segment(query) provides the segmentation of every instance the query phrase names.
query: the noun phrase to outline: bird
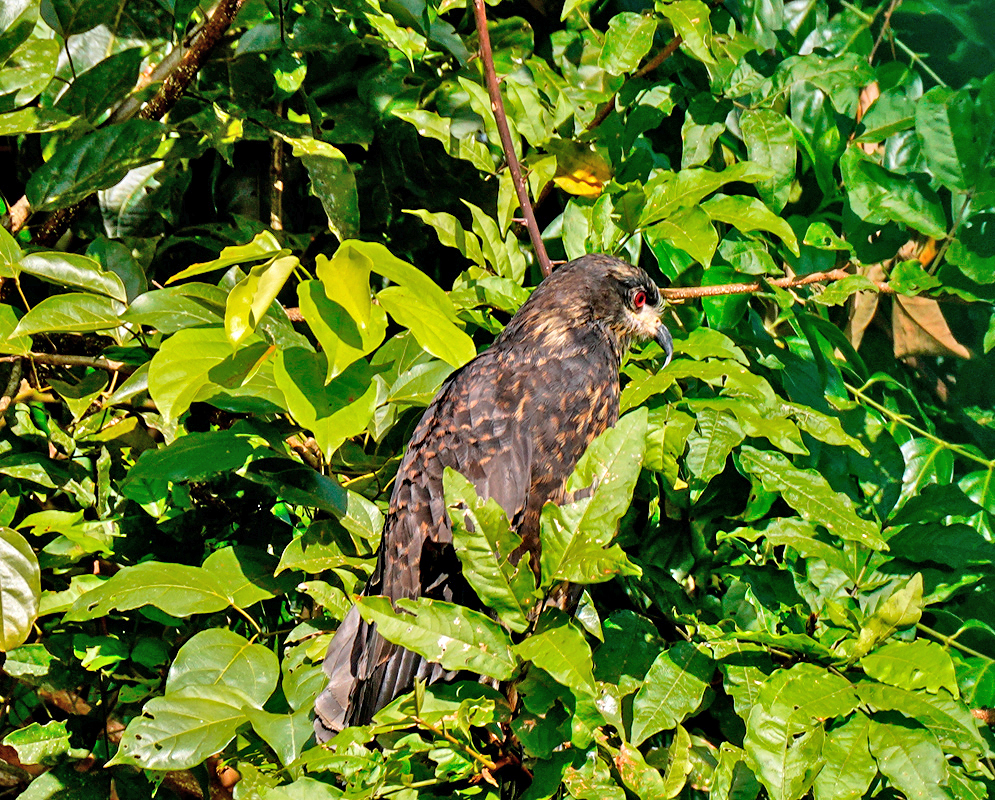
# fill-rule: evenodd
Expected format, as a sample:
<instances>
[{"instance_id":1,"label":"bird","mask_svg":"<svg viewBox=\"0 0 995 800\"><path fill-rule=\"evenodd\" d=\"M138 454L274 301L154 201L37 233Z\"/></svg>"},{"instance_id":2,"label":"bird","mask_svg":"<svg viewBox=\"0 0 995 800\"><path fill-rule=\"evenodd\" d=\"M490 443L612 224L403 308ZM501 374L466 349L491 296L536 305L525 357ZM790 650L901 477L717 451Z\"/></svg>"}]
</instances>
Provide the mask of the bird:
<instances>
[{"instance_id":1,"label":"bird","mask_svg":"<svg viewBox=\"0 0 995 800\"><path fill-rule=\"evenodd\" d=\"M506 513L534 568L538 567L540 515L545 502L563 502L566 482L589 443L618 420L621 360L632 341L654 339L663 349L668 363L673 353L672 336L660 317L662 306L659 288L642 268L606 254L589 254L560 266L539 284L492 345L450 376L443 384L415 428L397 472L374 569L362 593L366 596L382 595L392 599L427 597L478 608L482 605L462 575L443 492L443 473L450 466L472 482L481 498L493 498ZM347 726L368 724L375 713L414 687L415 678L429 682L452 677L439 665L385 639L351 607L330 642L322 667L330 682L315 701L315 740L323 743Z\"/></svg>"}]
</instances>

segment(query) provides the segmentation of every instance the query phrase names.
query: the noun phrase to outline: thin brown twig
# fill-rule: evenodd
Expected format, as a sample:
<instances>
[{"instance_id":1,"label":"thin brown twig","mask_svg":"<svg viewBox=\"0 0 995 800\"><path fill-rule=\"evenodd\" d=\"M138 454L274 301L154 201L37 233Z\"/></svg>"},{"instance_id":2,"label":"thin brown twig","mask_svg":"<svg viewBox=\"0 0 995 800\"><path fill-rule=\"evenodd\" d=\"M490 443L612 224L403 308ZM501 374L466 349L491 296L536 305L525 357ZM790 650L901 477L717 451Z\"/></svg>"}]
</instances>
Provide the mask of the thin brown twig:
<instances>
[{"instance_id":1,"label":"thin brown twig","mask_svg":"<svg viewBox=\"0 0 995 800\"><path fill-rule=\"evenodd\" d=\"M21 357L17 357L13 362L10 375L2 397L0 397L0 428L4 423L3 419L14 398L21 383L21 379L23 371L23 361Z\"/></svg>"},{"instance_id":2,"label":"thin brown twig","mask_svg":"<svg viewBox=\"0 0 995 800\"><path fill-rule=\"evenodd\" d=\"M493 55L488 31L484 0L474 0L474 12L486 82L491 103L502 146L519 202L539 265L544 278L552 273L552 266L542 240L528 191L515 150L504 108L493 60Z\"/></svg>"},{"instance_id":3,"label":"thin brown twig","mask_svg":"<svg viewBox=\"0 0 995 800\"><path fill-rule=\"evenodd\" d=\"M663 298L670 302L706 297L711 297L736 294L748 294L760 291L767 285L790 289L817 283L830 282L852 276L844 267L829 271L814 273L798 278L782 278L746 283L709 286L671 288L661 289L660 293ZM894 294L895 290L886 282L875 282L876 289L883 293Z\"/></svg>"},{"instance_id":4,"label":"thin brown twig","mask_svg":"<svg viewBox=\"0 0 995 800\"><path fill-rule=\"evenodd\" d=\"M110 372L130 373L136 371L137 367L126 362L112 360L103 358L77 355L38 353L31 352L21 356L0 356L0 362L19 362L22 358L27 359L35 363L57 366L79 366L100 369Z\"/></svg>"},{"instance_id":5,"label":"thin brown twig","mask_svg":"<svg viewBox=\"0 0 995 800\"><path fill-rule=\"evenodd\" d=\"M638 79L646 76L657 68L674 53L683 41L681 35L676 35L661 51L636 72L632 75L632 79ZM588 132L600 126L608 117L615 106L617 91L585 128Z\"/></svg>"},{"instance_id":6,"label":"thin brown twig","mask_svg":"<svg viewBox=\"0 0 995 800\"><path fill-rule=\"evenodd\" d=\"M887 32L890 28L890 23L891 17L896 8L901 4L902 0L892 0L884 15L884 19L881 28L868 58L868 62L873 65L876 53Z\"/></svg>"}]
</instances>

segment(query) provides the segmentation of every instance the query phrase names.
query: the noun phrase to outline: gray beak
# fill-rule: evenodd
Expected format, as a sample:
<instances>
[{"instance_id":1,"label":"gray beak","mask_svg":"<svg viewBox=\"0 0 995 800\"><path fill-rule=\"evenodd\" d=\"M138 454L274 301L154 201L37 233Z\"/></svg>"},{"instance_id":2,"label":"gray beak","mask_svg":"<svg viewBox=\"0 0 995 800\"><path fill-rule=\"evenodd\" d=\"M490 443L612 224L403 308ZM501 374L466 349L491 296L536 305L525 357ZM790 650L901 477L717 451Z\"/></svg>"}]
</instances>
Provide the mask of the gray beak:
<instances>
[{"instance_id":1,"label":"gray beak","mask_svg":"<svg viewBox=\"0 0 995 800\"><path fill-rule=\"evenodd\" d=\"M655 341L659 344L664 351L666 357L662 368L667 366L670 362L673 354L673 346L672 337L667 327L661 322L658 327L655 337Z\"/></svg>"}]
</instances>

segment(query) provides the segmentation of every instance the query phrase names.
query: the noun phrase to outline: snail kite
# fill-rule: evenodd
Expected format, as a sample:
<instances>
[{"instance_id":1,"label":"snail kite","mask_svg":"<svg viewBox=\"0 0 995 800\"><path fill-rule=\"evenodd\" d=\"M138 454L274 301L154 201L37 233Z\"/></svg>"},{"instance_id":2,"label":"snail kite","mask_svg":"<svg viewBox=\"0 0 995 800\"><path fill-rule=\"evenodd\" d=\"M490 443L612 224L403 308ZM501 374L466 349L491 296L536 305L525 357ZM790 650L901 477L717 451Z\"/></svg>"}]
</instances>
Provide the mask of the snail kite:
<instances>
[{"instance_id":1,"label":"snail kite","mask_svg":"<svg viewBox=\"0 0 995 800\"><path fill-rule=\"evenodd\" d=\"M415 429L396 476L376 566L363 594L387 596L393 600L424 596L479 607L479 602L460 573L443 492L443 469L450 466L471 480L482 497L495 499L505 511L538 566L540 512L547 501L561 502L565 483L588 444L617 420L619 409L619 369L622 356L632 340L654 338L671 357L671 335L659 319L660 293L644 270L606 255L587 255L563 265L541 283L492 346L446 380ZM316 738L323 742L347 725L363 724L396 697L412 689L416 677L432 682L448 675L442 667L382 638L352 607L331 642L323 664L330 683L316 701Z\"/></svg>"}]
</instances>

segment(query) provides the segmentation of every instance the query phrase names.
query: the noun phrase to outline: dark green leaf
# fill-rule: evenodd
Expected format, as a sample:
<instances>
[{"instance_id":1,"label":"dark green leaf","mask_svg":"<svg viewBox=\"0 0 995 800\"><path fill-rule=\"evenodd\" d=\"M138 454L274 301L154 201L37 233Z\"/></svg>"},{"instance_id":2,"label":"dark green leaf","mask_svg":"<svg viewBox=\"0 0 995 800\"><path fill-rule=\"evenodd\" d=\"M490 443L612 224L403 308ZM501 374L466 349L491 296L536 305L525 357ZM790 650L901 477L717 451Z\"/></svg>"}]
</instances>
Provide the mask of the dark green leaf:
<instances>
[{"instance_id":1,"label":"dark green leaf","mask_svg":"<svg viewBox=\"0 0 995 800\"><path fill-rule=\"evenodd\" d=\"M715 669L712 659L690 643L681 642L661 653L652 664L633 702L632 742L637 745L659 731L672 729L697 709L701 703Z\"/></svg>"},{"instance_id":2,"label":"dark green leaf","mask_svg":"<svg viewBox=\"0 0 995 800\"><path fill-rule=\"evenodd\" d=\"M68 145L59 148L53 157L32 174L25 191L33 209L37 211L69 206L82 200L97 190L108 188L121 180L130 170L154 161L166 131L160 123L137 119L97 130Z\"/></svg>"}]
</instances>

